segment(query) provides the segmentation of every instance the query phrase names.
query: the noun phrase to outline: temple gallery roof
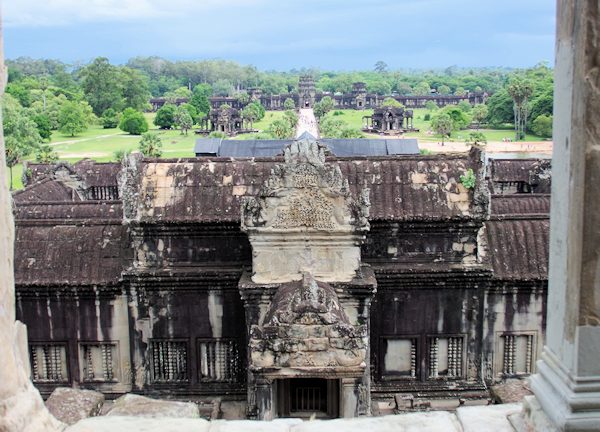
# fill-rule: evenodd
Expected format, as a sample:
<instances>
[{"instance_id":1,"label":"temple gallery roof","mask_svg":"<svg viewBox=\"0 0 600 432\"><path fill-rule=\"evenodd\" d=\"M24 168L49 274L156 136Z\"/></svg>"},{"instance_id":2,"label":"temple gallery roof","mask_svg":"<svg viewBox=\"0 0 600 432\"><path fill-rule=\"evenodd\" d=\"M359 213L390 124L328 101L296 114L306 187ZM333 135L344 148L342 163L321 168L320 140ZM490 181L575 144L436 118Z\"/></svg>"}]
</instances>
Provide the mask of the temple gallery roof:
<instances>
[{"instance_id":1,"label":"temple gallery roof","mask_svg":"<svg viewBox=\"0 0 600 432\"><path fill-rule=\"evenodd\" d=\"M84 182L87 187L112 186L117 184L117 180L121 167L121 163L109 162L103 163L94 161L89 159L84 159L72 164L63 162L55 164L28 163L26 169L25 183L29 184L37 182L45 178L56 178L63 174L76 176Z\"/></svg>"},{"instance_id":2,"label":"temple gallery roof","mask_svg":"<svg viewBox=\"0 0 600 432\"><path fill-rule=\"evenodd\" d=\"M490 159L489 172L490 170L490 176L493 181L504 182L517 182L519 181L528 182L532 176L542 171L551 169L551 159Z\"/></svg>"},{"instance_id":3,"label":"temple gallery roof","mask_svg":"<svg viewBox=\"0 0 600 432\"><path fill-rule=\"evenodd\" d=\"M284 161L280 158L203 158L170 160L166 159L142 160L137 170L140 176L133 180L139 190L134 214L128 215L131 219L147 222L160 221L183 222L239 222L242 198L256 195L276 164ZM477 171L479 162L478 153L469 155L358 157L349 158L337 157L328 157L327 162L339 166L342 176L347 179L350 192L356 197L365 186L370 190L371 211L369 219L401 221L420 220L443 220L472 217L482 210L473 198L473 192L465 188L459 179L470 169Z\"/></svg>"},{"instance_id":4,"label":"temple gallery roof","mask_svg":"<svg viewBox=\"0 0 600 432\"><path fill-rule=\"evenodd\" d=\"M547 280L548 276L549 232L549 219L544 217L539 219L518 219L494 220L486 222L487 236L492 268L495 279L506 280Z\"/></svg>"},{"instance_id":5,"label":"temple gallery roof","mask_svg":"<svg viewBox=\"0 0 600 432\"><path fill-rule=\"evenodd\" d=\"M46 225L19 225L16 230L15 249L15 280L17 284L42 285L94 285L115 283L119 281L123 267L127 263L126 227L119 223L115 224L102 224L80 225L72 224Z\"/></svg>"},{"instance_id":6,"label":"temple gallery roof","mask_svg":"<svg viewBox=\"0 0 600 432\"><path fill-rule=\"evenodd\" d=\"M226 140L218 138L198 138L194 148L195 156L237 157L270 157L282 155L285 147L291 144L295 140ZM341 157L360 156L414 155L419 154L418 139L337 139L323 138L318 141L327 147L333 155Z\"/></svg>"}]
</instances>

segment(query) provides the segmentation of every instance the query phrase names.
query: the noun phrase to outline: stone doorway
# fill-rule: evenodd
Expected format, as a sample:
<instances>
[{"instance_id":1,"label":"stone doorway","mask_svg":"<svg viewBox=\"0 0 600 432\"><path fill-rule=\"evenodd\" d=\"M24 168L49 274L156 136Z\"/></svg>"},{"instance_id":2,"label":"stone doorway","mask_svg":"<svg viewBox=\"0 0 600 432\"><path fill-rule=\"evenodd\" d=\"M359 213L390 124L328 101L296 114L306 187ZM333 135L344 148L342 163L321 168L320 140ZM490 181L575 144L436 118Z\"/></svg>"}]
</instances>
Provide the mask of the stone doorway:
<instances>
[{"instance_id":1,"label":"stone doorway","mask_svg":"<svg viewBox=\"0 0 600 432\"><path fill-rule=\"evenodd\" d=\"M339 380L332 379L310 378L294 378L292 379L282 379L277 381L278 409L278 417L309 418L313 416L317 418L335 418L339 417Z\"/></svg>"}]
</instances>

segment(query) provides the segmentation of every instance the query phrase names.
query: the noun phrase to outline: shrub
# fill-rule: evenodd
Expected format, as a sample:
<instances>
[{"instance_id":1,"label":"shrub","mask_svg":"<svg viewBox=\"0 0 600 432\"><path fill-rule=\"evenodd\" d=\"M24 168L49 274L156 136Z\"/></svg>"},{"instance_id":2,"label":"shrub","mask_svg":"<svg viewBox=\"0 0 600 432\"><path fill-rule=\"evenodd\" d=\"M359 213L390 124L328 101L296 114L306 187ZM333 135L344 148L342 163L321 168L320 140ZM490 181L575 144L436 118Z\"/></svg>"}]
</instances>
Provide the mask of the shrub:
<instances>
[{"instance_id":1,"label":"shrub","mask_svg":"<svg viewBox=\"0 0 600 432\"><path fill-rule=\"evenodd\" d=\"M144 156L149 157L160 157L162 154L162 142L159 136L155 133L148 132L143 134L141 139L139 143L139 150Z\"/></svg>"},{"instance_id":2,"label":"shrub","mask_svg":"<svg viewBox=\"0 0 600 432\"><path fill-rule=\"evenodd\" d=\"M218 131L213 131L207 136L210 138L223 138L223 139L227 138L227 136L224 132Z\"/></svg>"},{"instance_id":3,"label":"shrub","mask_svg":"<svg viewBox=\"0 0 600 432\"><path fill-rule=\"evenodd\" d=\"M460 180L462 184L466 189L470 189L474 188L476 182L476 178L472 169L470 168L466 171L465 175L460 175Z\"/></svg>"},{"instance_id":4,"label":"shrub","mask_svg":"<svg viewBox=\"0 0 600 432\"><path fill-rule=\"evenodd\" d=\"M175 117L176 107L171 104L165 104L157 111L156 116L153 123L161 129L170 129L174 126L175 122Z\"/></svg>"},{"instance_id":5,"label":"shrub","mask_svg":"<svg viewBox=\"0 0 600 432\"><path fill-rule=\"evenodd\" d=\"M117 128L119 124L120 118L120 114L112 108L108 108L108 109L104 111L100 120L103 128L107 129L112 128Z\"/></svg>"},{"instance_id":6,"label":"shrub","mask_svg":"<svg viewBox=\"0 0 600 432\"><path fill-rule=\"evenodd\" d=\"M124 111L119 124L120 129L133 135L139 135L144 133L148 131L148 124L143 114L144 113L139 112L132 108L126 108Z\"/></svg>"},{"instance_id":7,"label":"shrub","mask_svg":"<svg viewBox=\"0 0 600 432\"><path fill-rule=\"evenodd\" d=\"M430 113L426 113L423 118L424 121L430 121L431 119L431 115Z\"/></svg>"}]
</instances>

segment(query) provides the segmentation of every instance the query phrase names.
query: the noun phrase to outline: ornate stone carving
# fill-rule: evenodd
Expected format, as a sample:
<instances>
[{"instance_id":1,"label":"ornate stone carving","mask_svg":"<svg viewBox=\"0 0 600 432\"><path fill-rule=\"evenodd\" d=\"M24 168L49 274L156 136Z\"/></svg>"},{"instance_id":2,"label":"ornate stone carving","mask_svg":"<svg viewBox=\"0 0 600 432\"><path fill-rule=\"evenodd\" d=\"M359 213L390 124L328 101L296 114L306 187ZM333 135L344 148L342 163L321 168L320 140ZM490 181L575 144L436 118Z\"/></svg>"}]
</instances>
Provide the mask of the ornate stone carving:
<instances>
[{"instance_id":1,"label":"ornate stone carving","mask_svg":"<svg viewBox=\"0 0 600 432\"><path fill-rule=\"evenodd\" d=\"M304 135L285 149L284 154L285 163L276 165L262 187L257 197L249 197L242 201L241 215L242 229L247 231L254 251L253 268L253 281L259 283L284 282L302 279L302 271L309 271L320 281L351 281L360 265L360 247L363 237L362 233L370 228L368 220L370 203L368 189L363 190L355 201L351 196L348 183L343 177L339 165L326 164L326 147L309 135Z\"/></svg>"},{"instance_id":2,"label":"ornate stone carving","mask_svg":"<svg viewBox=\"0 0 600 432\"><path fill-rule=\"evenodd\" d=\"M251 354L251 367L255 370L279 370L289 368L306 368L326 370L330 373L340 368L365 368L366 354L368 342L367 329L364 325L352 325L343 308L334 289L328 284L316 281L310 274L304 273L302 281L283 283L274 296L262 326L256 325L252 327L250 344Z\"/></svg>"}]
</instances>

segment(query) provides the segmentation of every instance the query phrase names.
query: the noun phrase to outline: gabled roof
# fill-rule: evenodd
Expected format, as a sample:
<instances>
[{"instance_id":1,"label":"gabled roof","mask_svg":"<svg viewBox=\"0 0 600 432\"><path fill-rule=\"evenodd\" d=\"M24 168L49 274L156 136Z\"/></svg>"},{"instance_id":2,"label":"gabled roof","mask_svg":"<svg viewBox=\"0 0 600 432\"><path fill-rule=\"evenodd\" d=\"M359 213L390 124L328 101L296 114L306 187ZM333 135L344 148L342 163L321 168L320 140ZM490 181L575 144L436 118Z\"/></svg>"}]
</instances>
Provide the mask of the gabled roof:
<instances>
[{"instance_id":1,"label":"gabled roof","mask_svg":"<svg viewBox=\"0 0 600 432\"><path fill-rule=\"evenodd\" d=\"M64 184L63 182L57 181L48 177L42 177L42 179L36 182L30 184L23 189L13 193L13 201L18 204L30 202L37 202L42 200L47 201L65 202L74 201L80 201L80 197L74 189Z\"/></svg>"},{"instance_id":2,"label":"gabled roof","mask_svg":"<svg viewBox=\"0 0 600 432\"><path fill-rule=\"evenodd\" d=\"M28 183L36 182L46 177L52 178L58 170L66 170L69 174L77 176L87 187L102 186L118 186L118 178L121 168L121 164L113 162L98 162L88 159L84 159L72 164L65 162L60 162L56 164L27 163Z\"/></svg>"}]
</instances>

